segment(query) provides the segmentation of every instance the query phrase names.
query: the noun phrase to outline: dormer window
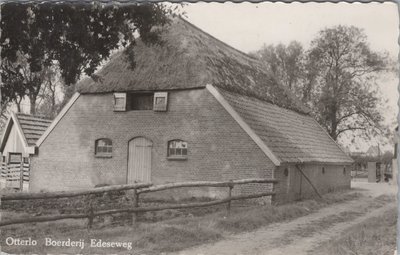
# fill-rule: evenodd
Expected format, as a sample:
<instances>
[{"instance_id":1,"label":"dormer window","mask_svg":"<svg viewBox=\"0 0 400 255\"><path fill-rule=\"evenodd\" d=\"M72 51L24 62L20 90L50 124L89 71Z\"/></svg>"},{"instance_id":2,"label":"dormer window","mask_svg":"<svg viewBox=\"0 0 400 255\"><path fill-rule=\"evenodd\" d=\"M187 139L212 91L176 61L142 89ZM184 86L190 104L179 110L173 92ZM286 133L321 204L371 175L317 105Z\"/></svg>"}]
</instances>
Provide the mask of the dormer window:
<instances>
[{"instance_id":1,"label":"dormer window","mask_svg":"<svg viewBox=\"0 0 400 255\"><path fill-rule=\"evenodd\" d=\"M128 110L153 110L153 101L154 93L129 93L128 96Z\"/></svg>"},{"instance_id":2,"label":"dormer window","mask_svg":"<svg viewBox=\"0 0 400 255\"><path fill-rule=\"evenodd\" d=\"M168 92L137 92L133 93L114 93L114 111L133 111L148 110L152 110L161 112L163 111L167 111L168 96Z\"/></svg>"}]
</instances>

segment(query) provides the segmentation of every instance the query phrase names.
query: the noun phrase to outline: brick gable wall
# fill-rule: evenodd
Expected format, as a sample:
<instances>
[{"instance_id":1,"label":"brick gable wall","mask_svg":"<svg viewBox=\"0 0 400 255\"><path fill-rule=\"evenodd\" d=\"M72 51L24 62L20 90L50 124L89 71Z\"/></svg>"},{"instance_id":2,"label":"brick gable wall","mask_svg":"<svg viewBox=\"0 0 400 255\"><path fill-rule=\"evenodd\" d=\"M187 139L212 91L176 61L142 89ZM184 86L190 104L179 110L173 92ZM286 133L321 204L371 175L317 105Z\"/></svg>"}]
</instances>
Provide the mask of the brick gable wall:
<instances>
[{"instance_id":1,"label":"brick gable wall","mask_svg":"<svg viewBox=\"0 0 400 255\"><path fill-rule=\"evenodd\" d=\"M31 191L50 190L63 190L93 187L99 184L126 184L128 159L128 143L132 138L142 136L152 140L153 144L152 153L152 182L156 183L203 180L225 180L258 177L263 178L272 177L275 166L206 89L169 91L168 112L140 111L113 112L113 94L87 94L81 95L70 109L40 146L38 156L32 158L31 182L30 187ZM188 142L188 159L183 161L173 161L167 159L167 142L173 139L181 139ZM95 140L100 138L110 138L113 142L113 158L96 158L94 151ZM271 185L247 185L240 189L241 193L263 191L272 189ZM210 195L224 196L227 189L219 190L211 189L206 191ZM239 188L235 188L234 193L239 192Z\"/></svg>"}]
</instances>

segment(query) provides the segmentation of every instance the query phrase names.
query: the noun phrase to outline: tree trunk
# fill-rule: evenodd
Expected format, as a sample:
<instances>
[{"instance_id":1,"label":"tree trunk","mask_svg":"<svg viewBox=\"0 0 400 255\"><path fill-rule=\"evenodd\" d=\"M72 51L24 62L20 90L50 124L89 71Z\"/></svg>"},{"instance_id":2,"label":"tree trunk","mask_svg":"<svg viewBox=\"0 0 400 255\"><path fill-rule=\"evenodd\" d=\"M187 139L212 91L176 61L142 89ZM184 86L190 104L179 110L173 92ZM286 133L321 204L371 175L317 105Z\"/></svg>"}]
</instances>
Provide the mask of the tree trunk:
<instances>
[{"instance_id":1,"label":"tree trunk","mask_svg":"<svg viewBox=\"0 0 400 255\"><path fill-rule=\"evenodd\" d=\"M19 112L20 114L21 110L20 102L16 102L17 110L18 114Z\"/></svg>"},{"instance_id":2,"label":"tree trunk","mask_svg":"<svg viewBox=\"0 0 400 255\"><path fill-rule=\"evenodd\" d=\"M310 80L303 88L303 92L302 99L303 103L307 103L309 102L311 98L312 83Z\"/></svg>"},{"instance_id":3,"label":"tree trunk","mask_svg":"<svg viewBox=\"0 0 400 255\"><path fill-rule=\"evenodd\" d=\"M35 115L36 113L36 105L37 95L31 95L29 96L30 102L30 113L31 115Z\"/></svg>"},{"instance_id":4,"label":"tree trunk","mask_svg":"<svg viewBox=\"0 0 400 255\"><path fill-rule=\"evenodd\" d=\"M51 86L53 85L50 83L51 99L51 118L53 119L55 117L56 113L55 110L56 112L56 102L55 87L54 90Z\"/></svg>"},{"instance_id":5,"label":"tree trunk","mask_svg":"<svg viewBox=\"0 0 400 255\"><path fill-rule=\"evenodd\" d=\"M330 119L331 123L331 128L330 135L336 142L337 138L337 130L338 124L336 116L337 109L335 105L333 105L331 109Z\"/></svg>"},{"instance_id":6,"label":"tree trunk","mask_svg":"<svg viewBox=\"0 0 400 255\"><path fill-rule=\"evenodd\" d=\"M20 98L15 100L15 101L17 108L17 112L20 113L21 113L21 107L22 97L20 97Z\"/></svg>"}]
</instances>

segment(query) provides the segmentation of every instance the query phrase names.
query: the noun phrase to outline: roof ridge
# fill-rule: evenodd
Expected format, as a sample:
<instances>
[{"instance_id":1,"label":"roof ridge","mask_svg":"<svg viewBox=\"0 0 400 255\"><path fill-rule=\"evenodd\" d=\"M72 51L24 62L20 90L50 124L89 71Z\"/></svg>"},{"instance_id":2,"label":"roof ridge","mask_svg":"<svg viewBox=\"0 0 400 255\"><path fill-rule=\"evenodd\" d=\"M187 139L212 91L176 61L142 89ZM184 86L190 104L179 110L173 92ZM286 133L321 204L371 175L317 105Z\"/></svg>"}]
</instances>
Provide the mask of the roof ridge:
<instances>
[{"instance_id":1,"label":"roof ridge","mask_svg":"<svg viewBox=\"0 0 400 255\"><path fill-rule=\"evenodd\" d=\"M223 41L219 39L207 32L198 27L182 17L180 14L179 16L177 17L188 25L202 33L225 46L239 53L253 61L254 61L258 63L260 62L255 58L244 52L234 47Z\"/></svg>"}]
</instances>

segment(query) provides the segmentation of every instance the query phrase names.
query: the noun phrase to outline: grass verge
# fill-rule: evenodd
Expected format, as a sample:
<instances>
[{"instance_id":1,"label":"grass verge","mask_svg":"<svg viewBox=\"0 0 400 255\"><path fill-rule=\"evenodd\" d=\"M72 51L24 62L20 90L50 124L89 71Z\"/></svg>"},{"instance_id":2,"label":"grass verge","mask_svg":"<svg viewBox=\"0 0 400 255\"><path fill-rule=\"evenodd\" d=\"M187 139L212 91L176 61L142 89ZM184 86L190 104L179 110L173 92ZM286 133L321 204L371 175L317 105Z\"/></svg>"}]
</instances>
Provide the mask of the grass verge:
<instances>
[{"instance_id":1,"label":"grass verge","mask_svg":"<svg viewBox=\"0 0 400 255\"><path fill-rule=\"evenodd\" d=\"M317 248L315 254L338 255L373 255L377 254L384 255L392 255L396 247L396 235L397 213L397 207L393 207L388 210L380 217L376 217L370 218L359 224L350 228L347 232L338 239L328 241Z\"/></svg>"}]
</instances>

